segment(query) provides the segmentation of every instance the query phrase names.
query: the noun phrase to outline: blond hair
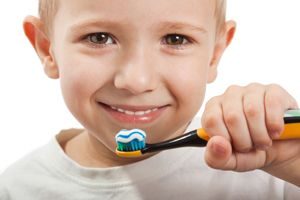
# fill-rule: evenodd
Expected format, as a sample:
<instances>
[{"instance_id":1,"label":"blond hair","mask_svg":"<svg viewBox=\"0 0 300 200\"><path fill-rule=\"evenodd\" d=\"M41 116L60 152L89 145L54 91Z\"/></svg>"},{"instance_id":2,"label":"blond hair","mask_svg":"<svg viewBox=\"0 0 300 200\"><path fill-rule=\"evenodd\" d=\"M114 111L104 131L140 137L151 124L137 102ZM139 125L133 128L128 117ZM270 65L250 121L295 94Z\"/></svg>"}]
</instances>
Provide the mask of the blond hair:
<instances>
[{"instance_id":1,"label":"blond hair","mask_svg":"<svg viewBox=\"0 0 300 200\"><path fill-rule=\"evenodd\" d=\"M223 27L225 23L226 19L226 2L227 4L226 0L216 0L215 12L216 24L216 33L221 33L219 32L223 31Z\"/></svg>"},{"instance_id":2,"label":"blond hair","mask_svg":"<svg viewBox=\"0 0 300 200\"><path fill-rule=\"evenodd\" d=\"M44 25L44 30L48 36L49 35L50 35L52 31L53 20L58 10L58 8L59 0L39 0L39 14L40 18Z\"/></svg>"},{"instance_id":3,"label":"blond hair","mask_svg":"<svg viewBox=\"0 0 300 200\"><path fill-rule=\"evenodd\" d=\"M47 35L51 35L52 29L53 20L57 11L59 7L59 0L39 0L39 15L44 25L44 28ZM215 17L216 17L217 33L221 31L226 19L226 0L216 0Z\"/></svg>"}]
</instances>

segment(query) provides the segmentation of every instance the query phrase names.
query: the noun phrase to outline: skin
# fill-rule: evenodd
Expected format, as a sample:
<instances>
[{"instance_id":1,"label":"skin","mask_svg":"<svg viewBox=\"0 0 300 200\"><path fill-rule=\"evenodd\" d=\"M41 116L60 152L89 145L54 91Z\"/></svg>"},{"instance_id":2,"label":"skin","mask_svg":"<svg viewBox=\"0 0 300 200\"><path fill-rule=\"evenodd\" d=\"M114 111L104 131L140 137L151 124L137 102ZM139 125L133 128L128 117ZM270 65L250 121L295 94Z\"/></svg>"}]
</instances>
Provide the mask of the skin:
<instances>
[{"instance_id":1,"label":"skin","mask_svg":"<svg viewBox=\"0 0 300 200\"><path fill-rule=\"evenodd\" d=\"M283 116L285 111L290 108L294 109L298 108L297 102L290 94L278 85L274 84L266 85L262 85L255 82L244 87L238 86L230 86L225 93L219 96L213 98L207 102L202 118L202 126L210 133L211 139L208 144L206 150L205 159L208 165L216 169L231 170L240 172L261 169L273 175L296 185L300 187L300 174L298 169L300 165L300 149L299 140L279 141L273 140L279 137L284 128Z\"/></svg>"},{"instance_id":2,"label":"skin","mask_svg":"<svg viewBox=\"0 0 300 200\"><path fill-rule=\"evenodd\" d=\"M63 0L55 17L52 29L52 35L46 36L42 22L38 18L30 16L24 20L24 30L43 63L46 74L51 78L60 79L62 91L67 107L85 129L82 133L66 143L63 147L67 155L80 164L87 167L105 167L128 164L146 158L132 159L117 158L114 153L115 146L114 135L122 128L141 128L147 132L147 142L157 142L182 134L190 121L200 108L204 97L206 84L214 81L217 75L217 66L223 52L229 44L235 32L235 23L231 21L225 23L221 33L216 34L216 20L214 14L214 1L206 0L192 0L186 1L164 0L155 1L115 0L74 1ZM225 170L246 171L254 169L260 169L298 185L300 178L296 168L299 164L299 141L272 142L272 138L283 129L282 119L284 110L298 106L295 101L281 86L252 84L244 87L232 86L222 95L213 98L207 103L202 120L202 125L212 137L207 145L205 159L211 167ZM160 116L150 122L132 121L127 122L116 120L108 115L99 102L119 107L125 107L129 110L138 110L157 107L161 110ZM113 36L103 44L95 44L91 38L86 35L103 31ZM170 34L180 34L180 43L170 41Z\"/></svg>"}]
</instances>

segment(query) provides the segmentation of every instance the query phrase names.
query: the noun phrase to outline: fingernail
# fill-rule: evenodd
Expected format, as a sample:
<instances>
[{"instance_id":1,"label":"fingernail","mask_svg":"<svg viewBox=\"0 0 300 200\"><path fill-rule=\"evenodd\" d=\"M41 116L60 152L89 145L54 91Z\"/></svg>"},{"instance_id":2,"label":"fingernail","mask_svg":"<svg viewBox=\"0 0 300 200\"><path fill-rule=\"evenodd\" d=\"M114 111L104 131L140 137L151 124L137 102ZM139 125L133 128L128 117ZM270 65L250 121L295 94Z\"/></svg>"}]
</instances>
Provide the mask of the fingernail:
<instances>
[{"instance_id":1,"label":"fingernail","mask_svg":"<svg viewBox=\"0 0 300 200\"><path fill-rule=\"evenodd\" d=\"M271 138L276 139L280 137L280 133L275 131L270 133Z\"/></svg>"}]
</instances>

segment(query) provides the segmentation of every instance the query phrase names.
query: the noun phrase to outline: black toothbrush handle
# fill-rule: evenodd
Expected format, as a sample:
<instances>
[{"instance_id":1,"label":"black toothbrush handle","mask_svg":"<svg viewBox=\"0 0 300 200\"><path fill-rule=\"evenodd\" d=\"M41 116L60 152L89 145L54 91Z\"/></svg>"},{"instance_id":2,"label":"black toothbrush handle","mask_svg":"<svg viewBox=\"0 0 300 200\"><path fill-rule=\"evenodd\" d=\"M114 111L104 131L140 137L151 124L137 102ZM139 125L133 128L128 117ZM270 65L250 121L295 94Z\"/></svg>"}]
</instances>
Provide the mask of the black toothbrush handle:
<instances>
[{"instance_id":1,"label":"black toothbrush handle","mask_svg":"<svg viewBox=\"0 0 300 200\"><path fill-rule=\"evenodd\" d=\"M177 137L160 143L154 144L146 144L146 147L140 151L144 154L144 153L148 153L153 152L164 150L182 147L194 146L195 147L205 147L207 143L207 140L201 138L198 134L198 130L194 130L182 135Z\"/></svg>"}]
</instances>

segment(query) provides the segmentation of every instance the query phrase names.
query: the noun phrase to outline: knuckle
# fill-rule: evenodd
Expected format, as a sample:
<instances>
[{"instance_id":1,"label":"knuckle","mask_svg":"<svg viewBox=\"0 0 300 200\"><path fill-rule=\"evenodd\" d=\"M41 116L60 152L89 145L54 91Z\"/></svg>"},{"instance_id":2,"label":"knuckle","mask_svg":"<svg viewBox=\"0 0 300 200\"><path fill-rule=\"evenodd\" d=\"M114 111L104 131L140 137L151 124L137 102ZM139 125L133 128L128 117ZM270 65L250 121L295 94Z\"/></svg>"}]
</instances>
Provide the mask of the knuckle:
<instances>
[{"instance_id":1,"label":"knuckle","mask_svg":"<svg viewBox=\"0 0 300 200\"><path fill-rule=\"evenodd\" d=\"M219 98L221 97L217 96L214 96L216 97L213 97L207 101L208 102L204 105L207 107L215 106L219 104Z\"/></svg>"},{"instance_id":2,"label":"knuckle","mask_svg":"<svg viewBox=\"0 0 300 200\"><path fill-rule=\"evenodd\" d=\"M246 115L246 116L251 117L256 117L260 112L258 106L256 106L252 103L249 103L244 106L244 111Z\"/></svg>"},{"instance_id":3,"label":"knuckle","mask_svg":"<svg viewBox=\"0 0 300 200\"><path fill-rule=\"evenodd\" d=\"M239 122L240 118L240 116L238 112L230 111L232 112L226 113L228 114L224 114L224 120L226 124L231 125L235 125Z\"/></svg>"},{"instance_id":4,"label":"knuckle","mask_svg":"<svg viewBox=\"0 0 300 200\"><path fill-rule=\"evenodd\" d=\"M202 127L205 129L211 129L217 126L219 120L217 116L213 114L206 114L206 115L202 117Z\"/></svg>"},{"instance_id":5,"label":"knuckle","mask_svg":"<svg viewBox=\"0 0 300 200\"><path fill-rule=\"evenodd\" d=\"M282 123L284 122L278 122L274 120L273 120L269 122L268 123L268 130L272 132L276 131L277 132L281 132L283 128L283 127Z\"/></svg>"},{"instance_id":6,"label":"knuckle","mask_svg":"<svg viewBox=\"0 0 300 200\"><path fill-rule=\"evenodd\" d=\"M225 92L226 93L234 93L238 91L240 91L241 87L237 85L232 85L230 86L229 86Z\"/></svg>"}]
</instances>

